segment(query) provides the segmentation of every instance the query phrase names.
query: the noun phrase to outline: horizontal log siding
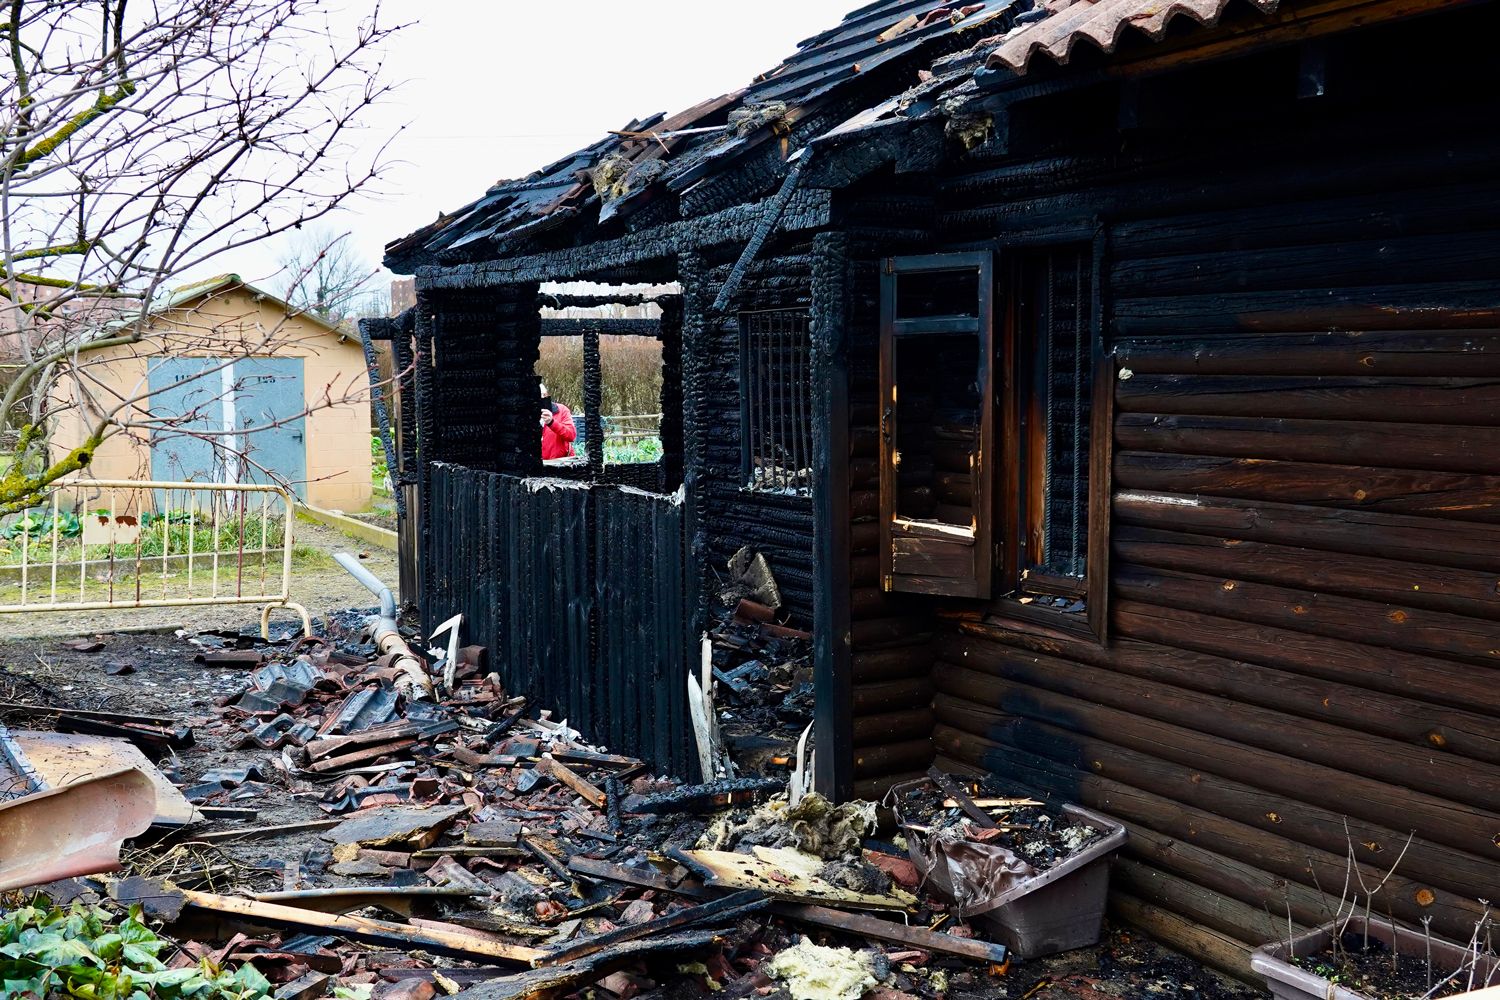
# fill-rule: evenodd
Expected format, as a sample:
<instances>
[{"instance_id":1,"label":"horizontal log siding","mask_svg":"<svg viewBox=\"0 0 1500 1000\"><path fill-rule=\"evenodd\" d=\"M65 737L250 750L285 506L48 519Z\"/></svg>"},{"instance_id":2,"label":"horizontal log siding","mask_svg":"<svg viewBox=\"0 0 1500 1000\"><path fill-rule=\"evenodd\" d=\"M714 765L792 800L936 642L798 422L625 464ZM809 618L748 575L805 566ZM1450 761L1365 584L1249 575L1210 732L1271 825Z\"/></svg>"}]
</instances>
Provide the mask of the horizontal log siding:
<instances>
[{"instance_id":1,"label":"horizontal log siding","mask_svg":"<svg viewBox=\"0 0 1500 1000\"><path fill-rule=\"evenodd\" d=\"M799 624L810 621L812 610L813 534L811 496L777 496L745 489L742 449L740 311L780 308L809 308L811 289L811 259L804 253L788 252L780 256L768 254L744 277L731 309L710 319L706 326L703 411L706 462L700 473L706 490L708 552L713 570L722 577L727 560L742 546L748 545L765 555L784 597L785 609ZM730 275L727 265L708 269L710 299Z\"/></svg>"},{"instance_id":2,"label":"horizontal log siding","mask_svg":"<svg viewBox=\"0 0 1500 1000\"><path fill-rule=\"evenodd\" d=\"M1491 144L1453 129L1422 151L1372 149L1368 135L1281 137L1224 164L1181 160L1170 177L1125 171L1108 184L1007 194L983 172L949 181L946 217L954 243L971 247L985 226L1006 232L1104 217L1106 333L1123 371L1115 387L1111 640L1107 645L994 621L947 622L935 645L933 735L940 764L1000 772L1030 786L1119 816L1132 832L1116 875L1115 909L1220 965L1244 971L1246 950L1297 926L1325 920L1318 884L1338 892L1350 843L1368 881L1411 845L1378 908L1412 921L1431 915L1434 932L1467 940L1484 898L1500 896L1500 313L1500 193L1468 179L1498 166ZM882 683L909 682L901 664L872 656L865 665ZM1340 163L1361 163L1347 182Z\"/></svg>"}]
</instances>

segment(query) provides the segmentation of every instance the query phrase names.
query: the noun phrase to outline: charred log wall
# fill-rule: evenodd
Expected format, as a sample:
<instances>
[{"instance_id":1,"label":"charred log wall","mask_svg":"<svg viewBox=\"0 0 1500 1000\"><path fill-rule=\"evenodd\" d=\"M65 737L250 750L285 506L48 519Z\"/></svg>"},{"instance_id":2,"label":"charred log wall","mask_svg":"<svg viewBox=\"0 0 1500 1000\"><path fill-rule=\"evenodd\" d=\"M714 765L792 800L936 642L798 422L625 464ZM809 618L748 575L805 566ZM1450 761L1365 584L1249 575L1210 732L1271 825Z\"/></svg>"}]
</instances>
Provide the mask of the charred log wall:
<instances>
[{"instance_id":1,"label":"charred log wall","mask_svg":"<svg viewBox=\"0 0 1500 1000\"><path fill-rule=\"evenodd\" d=\"M746 544L765 554L782 592L786 611L798 622L810 621L813 601L812 502L810 494L785 495L748 489L742 449L743 435L740 313L754 310L809 309L811 293L811 257L805 247L767 254L748 270L729 309L716 314L707 308L730 275L731 263L704 264L698 294L688 296L687 304L698 311L692 320L693 397L685 436L698 436L698 452L688 449L702 509L704 556L710 571L708 585L711 589L733 553Z\"/></svg>"},{"instance_id":2,"label":"charred log wall","mask_svg":"<svg viewBox=\"0 0 1500 1000\"><path fill-rule=\"evenodd\" d=\"M449 462L480 470L527 473L527 460L538 461L536 447L526 448L521 402L532 402L537 393L533 371L537 348L536 285L466 291L418 289L413 380L416 395L417 483L419 497L421 580L419 604L427 630L452 614L433 600L437 584L432 571L434 532L442 529L448 512L434 509L431 500L431 464ZM479 553L479 538L459 540L465 552ZM529 423L534 438L535 413Z\"/></svg>"},{"instance_id":3,"label":"charred log wall","mask_svg":"<svg viewBox=\"0 0 1500 1000\"><path fill-rule=\"evenodd\" d=\"M953 246L1103 220L1107 243L1103 270L1108 346L1118 355L1111 528L1111 637L1107 643L1007 620L995 605L972 609L986 619L940 628L932 731L941 764L992 770L1122 818L1132 833L1115 881L1119 908L1200 957L1231 955L1242 970L1246 948L1285 935L1288 912L1298 925L1326 920L1318 885L1338 893L1349 848L1376 882L1415 837L1376 909L1465 941L1500 880L1500 554L1500 258L1500 197L1492 183L1500 147L1465 124L1495 114L1490 105L1428 114L1399 143L1385 144L1376 120L1348 107L1309 108L1193 148L1133 137L1139 159L1102 161L990 162L947 182L942 222Z\"/></svg>"}]
</instances>

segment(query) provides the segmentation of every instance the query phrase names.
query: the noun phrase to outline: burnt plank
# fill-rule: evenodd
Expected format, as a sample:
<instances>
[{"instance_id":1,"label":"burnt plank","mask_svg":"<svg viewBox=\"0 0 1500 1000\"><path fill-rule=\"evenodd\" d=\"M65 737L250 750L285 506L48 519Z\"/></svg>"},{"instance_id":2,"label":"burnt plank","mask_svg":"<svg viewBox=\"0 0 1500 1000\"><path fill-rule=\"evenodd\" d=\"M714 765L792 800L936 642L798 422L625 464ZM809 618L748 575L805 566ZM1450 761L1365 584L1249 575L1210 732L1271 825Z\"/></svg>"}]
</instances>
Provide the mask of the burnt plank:
<instances>
[{"instance_id":1,"label":"burnt plank","mask_svg":"<svg viewBox=\"0 0 1500 1000\"><path fill-rule=\"evenodd\" d=\"M1226 538L1275 543L1325 551L1361 554L1371 553L1371 538L1378 538L1381 557L1412 563L1470 569L1490 574L1500 573L1500 527L1473 522L1306 505L1175 493L1116 492L1111 506L1118 523L1151 528L1169 528Z\"/></svg>"},{"instance_id":2,"label":"burnt plank","mask_svg":"<svg viewBox=\"0 0 1500 1000\"><path fill-rule=\"evenodd\" d=\"M1309 676L1340 680L1392 695L1415 706L1425 702L1500 716L1500 688L1486 672L1448 659L1374 648L1363 643L1267 626L1262 624L1144 602L1121 600L1114 607L1114 621L1121 634L1156 644L1218 656L1230 650L1236 659ZM1437 727L1433 734L1444 739L1445 730Z\"/></svg>"},{"instance_id":3,"label":"burnt plank","mask_svg":"<svg viewBox=\"0 0 1500 1000\"><path fill-rule=\"evenodd\" d=\"M1124 598L1192 610L1423 654L1452 657L1492 667L1500 663L1494 624L1474 618L1412 607L1336 596L1230 578L1204 576L1120 564L1114 582L1118 594Z\"/></svg>"},{"instance_id":4,"label":"burnt plank","mask_svg":"<svg viewBox=\"0 0 1500 1000\"><path fill-rule=\"evenodd\" d=\"M1115 423L1115 442L1124 449L1230 457L1259 458L1301 462L1354 464L1374 467L1482 474L1500 474L1500 428L1441 425L1135 413L1120 414Z\"/></svg>"},{"instance_id":5,"label":"burnt plank","mask_svg":"<svg viewBox=\"0 0 1500 1000\"><path fill-rule=\"evenodd\" d=\"M977 648L964 660L978 670L939 662L933 672L942 693L983 705L1000 705L1017 696L1018 685L1029 690L1055 692L1187 728L1206 718L1215 719L1214 733L1226 739L1382 781L1401 784L1440 797L1450 797L1457 781L1465 784L1465 794L1477 806L1500 814L1500 769L1487 762L1430 753L1429 749L1321 721L1292 716L1280 711L1065 660L1001 648L980 658Z\"/></svg>"},{"instance_id":6,"label":"burnt plank","mask_svg":"<svg viewBox=\"0 0 1500 1000\"><path fill-rule=\"evenodd\" d=\"M1112 537L1114 553L1125 562L1192 573L1223 576L1490 619L1500 618L1500 582L1495 573L1418 564L1383 558L1149 528L1126 526L1117 528ZM1373 535L1366 551L1385 551L1379 535Z\"/></svg>"},{"instance_id":7,"label":"burnt plank","mask_svg":"<svg viewBox=\"0 0 1500 1000\"><path fill-rule=\"evenodd\" d=\"M1130 637L1134 619L1120 615L1121 637L1107 648L1086 640L1042 639L1017 631L975 622L962 623L963 634L942 640L939 652L945 661L991 672L1004 669L993 665L1027 653L1063 656L1077 662L1393 739L1429 750L1436 749L1492 763L1500 763L1500 719L1482 712L1445 706L1410 695L1398 696L1369 688L1369 655L1353 662L1334 661L1315 674L1267 666L1225 654L1234 644L1215 645L1212 652L1200 652ZM1427 674L1418 674L1415 686L1431 683ZM1146 607L1142 614L1173 614Z\"/></svg>"},{"instance_id":8,"label":"burnt plank","mask_svg":"<svg viewBox=\"0 0 1500 1000\"><path fill-rule=\"evenodd\" d=\"M1484 378L1500 376L1500 331L1492 328L1456 331L1414 330L1363 330L1332 332L1290 332L1282 334L1235 334L1204 338L1171 338L1151 337L1123 339L1116 350L1120 366L1138 374L1257 375L1382 377L1429 377Z\"/></svg>"},{"instance_id":9,"label":"burnt plank","mask_svg":"<svg viewBox=\"0 0 1500 1000\"><path fill-rule=\"evenodd\" d=\"M1489 277L1483 280L1434 282L1422 284L1361 285L1177 295L1157 295L1115 300L1112 311L1112 329L1118 337L1228 334L1240 332L1296 332L1319 326L1364 329L1403 329L1423 322L1439 328L1493 328L1500 320L1500 283Z\"/></svg>"},{"instance_id":10,"label":"burnt plank","mask_svg":"<svg viewBox=\"0 0 1500 1000\"><path fill-rule=\"evenodd\" d=\"M893 743L883 743L875 746L855 748L853 756L853 770L855 778L866 778L885 775L908 770L919 770L926 767L932 760L933 752L931 739L925 735L920 738Z\"/></svg>"},{"instance_id":11,"label":"burnt plank","mask_svg":"<svg viewBox=\"0 0 1500 1000\"><path fill-rule=\"evenodd\" d=\"M1494 264L1475 266L1490 259L1499 234L1468 223L1459 231L1350 240L1346 231L1323 243L1293 247L1235 248L1226 250L1119 260L1111 270L1111 288L1122 300L1139 296L1234 294L1250 288L1261 291L1449 281L1456 274L1475 274L1481 270L1494 271Z\"/></svg>"},{"instance_id":12,"label":"burnt plank","mask_svg":"<svg viewBox=\"0 0 1500 1000\"><path fill-rule=\"evenodd\" d=\"M921 675L913 678L855 684L850 710L856 716L877 714L924 705L929 701L933 692L933 684L925 669ZM922 661L930 667L932 652L928 649L922 651Z\"/></svg>"},{"instance_id":13,"label":"burnt plank","mask_svg":"<svg viewBox=\"0 0 1500 1000\"><path fill-rule=\"evenodd\" d=\"M1115 486L1127 491L1165 491L1398 513L1429 515L1491 523L1500 522L1500 477L1349 465L1214 456L1160 454L1142 451L1117 451L1114 462Z\"/></svg>"},{"instance_id":14,"label":"burnt plank","mask_svg":"<svg viewBox=\"0 0 1500 1000\"><path fill-rule=\"evenodd\" d=\"M934 711L940 726L955 726L975 736L1023 746L1037 739L1052 743L1056 739L1027 727L1026 722L1039 722L1071 734L1074 748L1107 734L1110 743L1273 792L1295 801L1314 796L1322 805L1377 824L1398 815L1424 838L1500 863L1499 815L1466 802L1453 801L1317 763L1232 741L1223 737L1068 696L1015 685L999 701L982 708L968 700L941 693L934 700ZM1099 756L1081 757L1078 766L1092 770Z\"/></svg>"},{"instance_id":15,"label":"burnt plank","mask_svg":"<svg viewBox=\"0 0 1500 1000\"><path fill-rule=\"evenodd\" d=\"M1493 426L1500 425L1500 378L1419 378L1379 376L1138 374L1117 383L1115 398L1119 411L1252 417L1356 420Z\"/></svg>"},{"instance_id":16,"label":"burnt plank","mask_svg":"<svg viewBox=\"0 0 1500 1000\"><path fill-rule=\"evenodd\" d=\"M1293 212L1266 212L1255 206L1232 205L1194 213L1123 220L1111 228L1111 247L1121 259L1164 257L1218 250L1283 249L1296 246L1317 245L1364 236L1387 237L1443 233L1475 227L1500 225L1500 207L1492 204L1491 191L1485 183L1409 184L1402 184L1402 199L1393 199L1387 189L1349 193L1341 191L1299 203Z\"/></svg>"},{"instance_id":17,"label":"burnt plank","mask_svg":"<svg viewBox=\"0 0 1500 1000\"><path fill-rule=\"evenodd\" d=\"M914 677L925 677L931 665L931 652L920 647L904 646L888 649L853 653L851 660L851 670L854 681L861 684Z\"/></svg>"},{"instance_id":18,"label":"burnt plank","mask_svg":"<svg viewBox=\"0 0 1500 1000\"><path fill-rule=\"evenodd\" d=\"M1066 783L1053 788L1087 806L1111 812L1110 796L1125 789L1139 790L1343 856L1352 848L1357 860L1377 868L1388 866L1412 837L1400 870L1405 876L1444 887L1461 895L1495 878L1497 863L1391 826L1400 818L1383 817L1390 822L1370 821L1218 775L1213 775L1143 752L1034 721L1020 721L995 742L940 726L936 741L942 754L962 754L971 767L994 768L998 760L1018 773L1054 773ZM1191 839L1190 828L1181 834Z\"/></svg>"},{"instance_id":19,"label":"burnt plank","mask_svg":"<svg viewBox=\"0 0 1500 1000\"><path fill-rule=\"evenodd\" d=\"M933 722L931 708L925 704L904 710L854 717L850 723L853 747L868 747L926 737L931 733Z\"/></svg>"}]
</instances>

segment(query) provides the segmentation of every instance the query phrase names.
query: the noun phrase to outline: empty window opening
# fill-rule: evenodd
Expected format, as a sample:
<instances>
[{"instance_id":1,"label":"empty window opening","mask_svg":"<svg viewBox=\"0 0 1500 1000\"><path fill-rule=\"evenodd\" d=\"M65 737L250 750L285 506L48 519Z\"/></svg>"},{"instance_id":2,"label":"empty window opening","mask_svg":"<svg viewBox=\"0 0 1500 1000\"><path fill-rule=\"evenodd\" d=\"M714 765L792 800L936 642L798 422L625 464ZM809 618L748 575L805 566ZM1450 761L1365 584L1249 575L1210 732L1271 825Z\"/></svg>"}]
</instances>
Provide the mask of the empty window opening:
<instances>
[{"instance_id":1,"label":"empty window opening","mask_svg":"<svg viewBox=\"0 0 1500 1000\"><path fill-rule=\"evenodd\" d=\"M659 461L662 457L661 425L662 417L663 356L661 342L653 337L604 335L599 337L601 423L603 438L603 460L605 464L641 464Z\"/></svg>"},{"instance_id":2,"label":"empty window opening","mask_svg":"<svg viewBox=\"0 0 1500 1000\"><path fill-rule=\"evenodd\" d=\"M542 460L550 466L585 462L591 445L584 432L585 406L585 352L583 336L542 338L535 371L541 384L539 408Z\"/></svg>"},{"instance_id":3,"label":"empty window opening","mask_svg":"<svg viewBox=\"0 0 1500 1000\"><path fill-rule=\"evenodd\" d=\"M579 467L591 477L649 488L667 488L664 475L680 475L681 444L680 365L668 365L664 345L677 343L679 309L669 316L666 307L675 306L681 294L677 284L609 285L585 282L541 286L541 344L536 370L538 381L547 387L553 403L567 405L576 437L572 456L553 460L544 432L544 463Z\"/></svg>"},{"instance_id":4,"label":"empty window opening","mask_svg":"<svg viewBox=\"0 0 1500 1000\"><path fill-rule=\"evenodd\" d=\"M811 492L812 456L810 372L810 318L804 309L778 309L741 314L741 392L743 475L747 490L803 495Z\"/></svg>"}]
</instances>

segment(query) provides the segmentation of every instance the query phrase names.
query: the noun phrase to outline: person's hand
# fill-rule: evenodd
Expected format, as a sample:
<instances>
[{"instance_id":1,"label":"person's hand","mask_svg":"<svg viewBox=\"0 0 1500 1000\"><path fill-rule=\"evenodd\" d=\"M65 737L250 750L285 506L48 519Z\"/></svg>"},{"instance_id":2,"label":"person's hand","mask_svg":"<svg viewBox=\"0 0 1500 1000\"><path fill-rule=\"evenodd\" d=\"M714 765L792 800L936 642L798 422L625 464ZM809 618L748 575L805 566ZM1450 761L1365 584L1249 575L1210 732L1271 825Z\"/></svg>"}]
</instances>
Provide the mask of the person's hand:
<instances>
[{"instance_id":1,"label":"person's hand","mask_svg":"<svg viewBox=\"0 0 1500 1000\"><path fill-rule=\"evenodd\" d=\"M554 417L550 410L544 408L540 410L541 416L541 425L544 427L549 425L553 422Z\"/></svg>"}]
</instances>

